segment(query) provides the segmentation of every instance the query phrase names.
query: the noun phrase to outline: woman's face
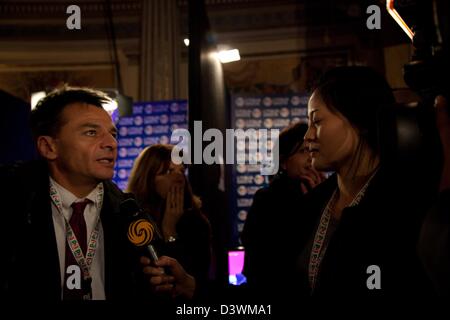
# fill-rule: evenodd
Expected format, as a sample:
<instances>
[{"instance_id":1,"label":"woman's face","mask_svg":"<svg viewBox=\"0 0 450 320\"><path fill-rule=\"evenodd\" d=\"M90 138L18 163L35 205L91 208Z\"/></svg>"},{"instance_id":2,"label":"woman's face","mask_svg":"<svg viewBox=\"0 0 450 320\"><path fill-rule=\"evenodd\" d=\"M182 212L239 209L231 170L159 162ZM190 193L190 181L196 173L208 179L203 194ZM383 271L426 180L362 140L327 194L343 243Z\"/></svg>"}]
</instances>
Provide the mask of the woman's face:
<instances>
[{"instance_id":1,"label":"woman's face","mask_svg":"<svg viewBox=\"0 0 450 320\"><path fill-rule=\"evenodd\" d=\"M282 163L282 167L286 172L289 177L293 179L299 179L304 176L310 176L309 172L311 168L311 159L308 153L308 147L306 143L302 143L304 144L298 149L296 153L293 154Z\"/></svg>"},{"instance_id":2,"label":"woman's face","mask_svg":"<svg viewBox=\"0 0 450 320\"><path fill-rule=\"evenodd\" d=\"M175 185L184 186L185 182L184 170L185 170L184 166L180 164L178 165L170 162L169 168L165 171L163 171L165 165L161 165L161 166L155 178L155 189L157 193L162 199L166 199L170 188Z\"/></svg>"},{"instance_id":3,"label":"woman's face","mask_svg":"<svg viewBox=\"0 0 450 320\"><path fill-rule=\"evenodd\" d=\"M309 101L308 106L309 128L305 135L305 140L309 147L310 154L314 168L320 171L338 171L352 162L352 158L356 152L359 139L359 135L357 131L341 113L337 112L331 112L316 90L312 95Z\"/></svg>"}]
</instances>

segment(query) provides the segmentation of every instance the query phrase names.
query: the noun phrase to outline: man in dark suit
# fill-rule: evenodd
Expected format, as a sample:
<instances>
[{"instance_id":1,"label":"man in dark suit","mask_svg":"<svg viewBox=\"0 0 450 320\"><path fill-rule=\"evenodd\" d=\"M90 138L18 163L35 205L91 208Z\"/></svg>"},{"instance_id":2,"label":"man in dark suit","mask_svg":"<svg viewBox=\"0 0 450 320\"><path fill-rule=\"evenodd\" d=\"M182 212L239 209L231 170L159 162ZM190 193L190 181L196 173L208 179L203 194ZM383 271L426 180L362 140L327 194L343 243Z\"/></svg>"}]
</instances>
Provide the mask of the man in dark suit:
<instances>
[{"instance_id":1,"label":"man in dark suit","mask_svg":"<svg viewBox=\"0 0 450 320\"><path fill-rule=\"evenodd\" d=\"M131 299L144 296L148 282L144 281L138 254L128 240L126 234L127 215L121 211L120 203L127 198L110 180L113 176L117 152L116 129L109 115L101 106L109 100L103 93L88 89L66 87L51 93L37 104L31 115L31 126L37 149L43 160L36 162L4 167L0 171L0 189L2 221L0 233L1 259L0 282L2 294L11 299L40 299L44 300L89 299L99 300L110 299Z\"/></svg>"}]
</instances>

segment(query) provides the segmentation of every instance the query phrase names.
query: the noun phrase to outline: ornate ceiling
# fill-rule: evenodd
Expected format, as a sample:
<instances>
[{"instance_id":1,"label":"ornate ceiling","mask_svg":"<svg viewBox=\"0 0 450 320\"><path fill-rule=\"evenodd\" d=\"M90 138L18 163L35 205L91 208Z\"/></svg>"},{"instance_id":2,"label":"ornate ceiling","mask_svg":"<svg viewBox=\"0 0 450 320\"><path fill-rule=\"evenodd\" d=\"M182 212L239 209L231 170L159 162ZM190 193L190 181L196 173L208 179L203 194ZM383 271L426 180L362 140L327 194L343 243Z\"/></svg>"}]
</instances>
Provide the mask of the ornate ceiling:
<instances>
[{"instance_id":1,"label":"ornate ceiling","mask_svg":"<svg viewBox=\"0 0 450 320\"><path fill-rule=\"evenodd\" d=\"M363 13L357 0L349 0L333 2L328 0L315 0L310 2L295 0L206 0L210 21L214 31L218 33L232 33L251 30L274 30L278 29L310 27L323 25L346 24L359 19ZM28 1L16 0L0 2L0 39L9 41L22 40L84 40L103 39L107 36L105 24L105 1L85 0L75 2L80 6L82 15L82 32L69 32L65 27L65 21L68 16L65 9L74 2L67 1ZM142 0L111 0L117 39L139 38ZM187 34L187 0L177 0L181 12L180 29L183 34Z\"/></svg>"}]
</instances>

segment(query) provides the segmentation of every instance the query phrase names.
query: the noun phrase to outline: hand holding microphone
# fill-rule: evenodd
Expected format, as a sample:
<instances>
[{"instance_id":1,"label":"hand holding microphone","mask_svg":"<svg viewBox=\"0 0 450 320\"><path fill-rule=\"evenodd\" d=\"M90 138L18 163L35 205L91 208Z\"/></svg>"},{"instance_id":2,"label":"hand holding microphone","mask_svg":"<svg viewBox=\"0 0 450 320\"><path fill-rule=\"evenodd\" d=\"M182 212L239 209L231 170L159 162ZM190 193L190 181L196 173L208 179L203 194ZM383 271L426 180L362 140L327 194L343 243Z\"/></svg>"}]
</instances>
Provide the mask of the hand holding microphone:
<instances>
[{"instance_id":1,"label":"hand holding microphone","mask_svg":"<svg viewBox=\"0 0 450 320\"><path fill-rule=\"evenodd\" d=\"M161 233L157 225L148 214L141 210L136 202L133 198L129 198L121 203L121 212L128 212L132 220L128 227L127 234L128 240L134 245L145 250L146 254L140 258L144 274L148 275L150 284L154 292L165 293L170 293L172 297L181 296L190 299L193 297L196 286L196 282L194 277L187 273L177 260L166 256L159 257L156 247L158 242L162 242L163 240Z\"/></svg>"},{"instance_id":2,"label":"hand holding microphone","mask_svg":"<svg viewBox=\"0 0 450 320\"><path fill-rule=\"evenodd\" d=\"M155 266L151 266L151 260L145 257L141 257L141 263L145 266L143 270L145 274L149 276L149 281L154 292L167 293L174 297L181 296L188 299L192 299L196 288L196 281L194 277L187 273L181 265L176 259L165 256L163 256L154 263ZM170 276L163 270L168 269L170 270Z\"/></svg>"}]
</instances>

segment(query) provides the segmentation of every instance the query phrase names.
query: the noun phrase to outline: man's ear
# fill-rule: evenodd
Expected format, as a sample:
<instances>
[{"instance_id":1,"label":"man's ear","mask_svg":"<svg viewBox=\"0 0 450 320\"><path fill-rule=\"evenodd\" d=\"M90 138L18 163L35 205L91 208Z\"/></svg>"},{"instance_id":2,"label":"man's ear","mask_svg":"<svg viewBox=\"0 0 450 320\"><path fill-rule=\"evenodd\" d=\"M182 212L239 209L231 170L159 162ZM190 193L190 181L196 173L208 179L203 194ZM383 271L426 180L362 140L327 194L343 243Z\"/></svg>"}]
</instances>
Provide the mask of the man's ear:
<instances>
[{"instance_id":1,"label":"man's ear","mask_svg":"<svg viewBox=\"0 0 450 320\"><path fill-rule=\"evenodd\" d=\"M56 159L58 154L56 145L55 140L53 137L49 136L39 136L37 140L37 147L39 154L43 157L48 160L52 160Z\"/></svg>"}]
</instances>

